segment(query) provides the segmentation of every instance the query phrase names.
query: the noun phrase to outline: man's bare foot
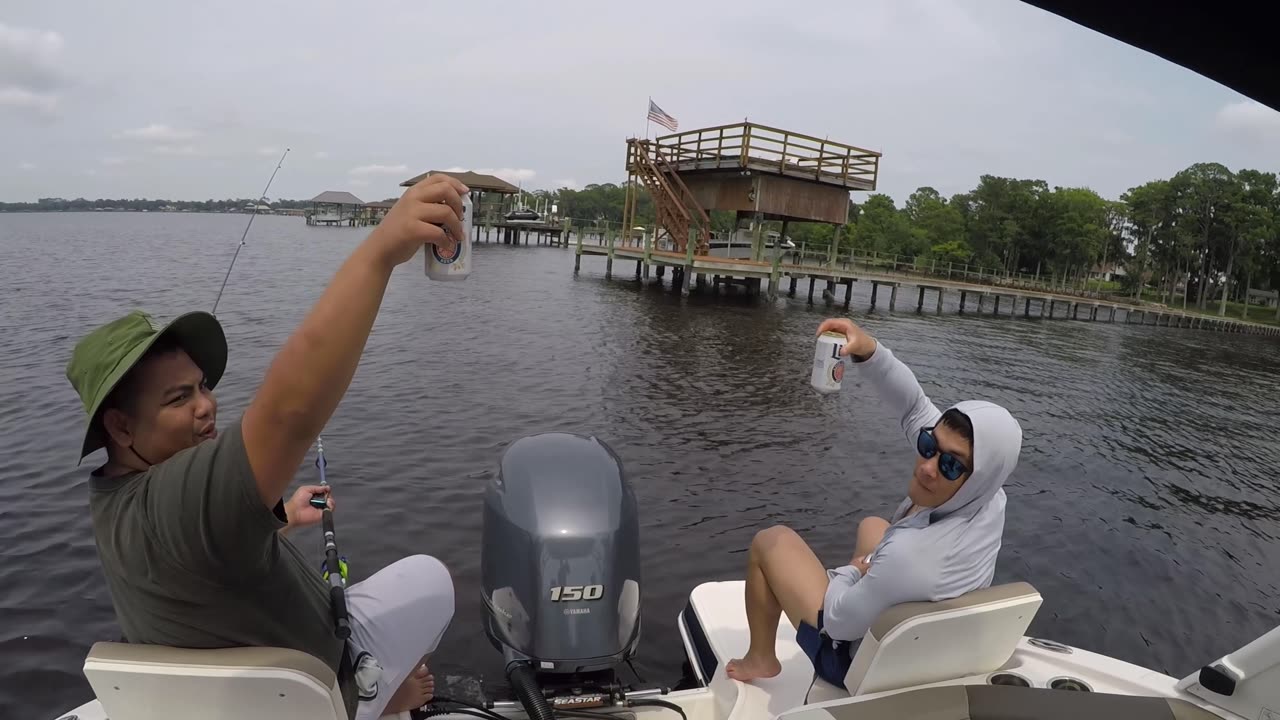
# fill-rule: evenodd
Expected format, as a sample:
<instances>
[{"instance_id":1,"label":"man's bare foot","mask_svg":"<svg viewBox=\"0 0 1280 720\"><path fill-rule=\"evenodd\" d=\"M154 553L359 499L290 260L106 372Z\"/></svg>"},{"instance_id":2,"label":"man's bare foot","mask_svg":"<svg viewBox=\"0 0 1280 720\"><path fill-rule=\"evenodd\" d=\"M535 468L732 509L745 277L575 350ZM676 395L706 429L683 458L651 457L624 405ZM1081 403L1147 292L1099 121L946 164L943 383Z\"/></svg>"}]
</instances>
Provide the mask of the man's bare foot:
<instances>
[{"instance_id":1,"label":"man's bare foot","mask_svg":"<svg viewBox=\"0 0 1280 720\"><path fill-rule=\"evenodd\" d=\"M393 695L383 712L387 714L391 714L418 709L432 700L434 692L434 678L425 664L417 667L404 681Z\"/></svg>"},{"instance_id":2,"label":"man's bare foot","mask_svg":"<svg viewBox=\"0 0 1280 720\"><path fill-rule=\"evenodd\" d=\"M748 682L761 678L770 678L778 675L781 671L781 665L776 657L757 658L749 654L743 658L731 660L726 666L726 673L731 678L743 682Z\"/></svg>"}]
</instances>

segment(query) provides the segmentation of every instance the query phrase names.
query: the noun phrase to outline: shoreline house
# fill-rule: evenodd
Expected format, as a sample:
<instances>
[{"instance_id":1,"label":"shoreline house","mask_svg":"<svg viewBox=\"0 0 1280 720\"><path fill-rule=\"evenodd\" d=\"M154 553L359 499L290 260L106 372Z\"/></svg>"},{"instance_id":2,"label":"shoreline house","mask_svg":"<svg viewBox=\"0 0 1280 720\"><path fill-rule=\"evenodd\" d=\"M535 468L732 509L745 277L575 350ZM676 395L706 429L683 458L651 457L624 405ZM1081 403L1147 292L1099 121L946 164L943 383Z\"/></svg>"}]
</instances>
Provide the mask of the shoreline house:
<instances>
[{"instance_id":1,"label":"shoreline house","mask_svg":"<svg viewBox=\"0 0 1280 720\"><path fill-rule=\"evenodd\" d=\"M311 225L336 226L348 225L354 226L358 217L363 211L365 203L360 199L351 193L342 191L325 191L310 200L310 208L306 215L306 224Z\"/></svg>"},{"instance_id":2,"label":"shoreline house","mask_svg":"<svg viewBox=\"0 0 1280 720\"><path fill-rule=\"evenodd\" d=\"M1280 293L1276 290L1262 290L1254 288L1249 288L1247 295L1247 300L1249 305L1258 305L1270 308L1275 308L1280 300Z\"/></svg>"},{"instance_id":3,"label":"shoreline house","mask_svg":"<svg viewBox=\"0 0 1280 720\"><path fill-rule=\"evenodd\" d=\"M1121 263L1115 262L1111 262L1104 264L1095 264L1090 272L1090 280L1100 280L1107 282L1118 279L1127 275L1125 268Z\"/></svg>"},{"instance_id":4,"label":"shoreline house","mask_svg":"<svg viewBox=\"0 0 1280 720\"><path fill-rule=\"evenodd\" d=\"M394 205L396 201L388 200L365 203L361 215L359 224L364 225L378 225L387 213Z\"/></svg>"}]
</instances>

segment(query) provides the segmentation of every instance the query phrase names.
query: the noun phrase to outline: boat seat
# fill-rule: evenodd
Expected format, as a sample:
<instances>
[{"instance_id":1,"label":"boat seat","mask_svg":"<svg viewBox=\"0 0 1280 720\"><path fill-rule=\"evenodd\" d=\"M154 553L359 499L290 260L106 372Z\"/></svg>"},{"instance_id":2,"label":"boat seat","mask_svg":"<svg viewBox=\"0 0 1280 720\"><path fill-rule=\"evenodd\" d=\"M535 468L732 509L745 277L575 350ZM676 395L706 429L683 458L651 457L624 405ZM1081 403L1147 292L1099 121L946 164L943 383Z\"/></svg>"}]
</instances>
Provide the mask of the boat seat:
<instances>
[{"instance_id":1,"label":"boat seat","mask_svg":"<svg viewBox=\"0 0 1280 720\"><path fill-rule=\"evenodd\" d=\"M996 670L1008 661L1042 603L1041 595L1028 583L1016 582L973 591L951 599L934 602L915 602L896 605L882 612L863 637L845 679L846 691L815 677L806 699L810 703L853 695L861 695L983 674Z\"/></svg>"},{"instance_id":2,"label":"boat seat","mask_svg":"<svg viewBox=\"0 0 1280 720\"><path fill-rule=\"evenodd\" d=\"M873 698L849 698L815 707L803 707L781 714L777 720L1080 720L1219 720L1215 714L1177 698L1132 696L1009 686L953 685L905 691Z\"/></svg>"},{"instance_id":3,"label":"boat seat","mask_svg":"<svg viewBox=\"0 0 1280 720\"><path fill-rule=\"evenodd\" d=\"M348 720L334 672L323 661L297 650L263 647L244 647L217 649L188 649L152 645L99 642L92 647L84 665L84 672L107 716L113 720L288 720Z\"/></svg>"}]
</instances>

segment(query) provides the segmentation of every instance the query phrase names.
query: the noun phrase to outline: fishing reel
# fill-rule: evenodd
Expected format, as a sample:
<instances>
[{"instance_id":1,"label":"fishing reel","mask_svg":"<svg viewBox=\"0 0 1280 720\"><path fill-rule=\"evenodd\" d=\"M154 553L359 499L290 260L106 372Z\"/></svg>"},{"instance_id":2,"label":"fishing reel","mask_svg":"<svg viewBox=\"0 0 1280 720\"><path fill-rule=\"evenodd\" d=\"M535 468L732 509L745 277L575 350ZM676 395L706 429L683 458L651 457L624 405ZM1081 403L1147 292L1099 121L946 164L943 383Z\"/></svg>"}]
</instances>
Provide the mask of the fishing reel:
<instances>
[{"instance_id":1,"label":"fishing reel","mask_svg":"<svg viewBox=\"0 0 1280 720\"><path fill-rule=\"evenodd\" d=\"M344 555L338 561L340 577L344 585L347 583L349 571L347 559ZM321 562L322 578L327 582L329 579L330 571L327 560Z\"/></svg>"}]
</instances>

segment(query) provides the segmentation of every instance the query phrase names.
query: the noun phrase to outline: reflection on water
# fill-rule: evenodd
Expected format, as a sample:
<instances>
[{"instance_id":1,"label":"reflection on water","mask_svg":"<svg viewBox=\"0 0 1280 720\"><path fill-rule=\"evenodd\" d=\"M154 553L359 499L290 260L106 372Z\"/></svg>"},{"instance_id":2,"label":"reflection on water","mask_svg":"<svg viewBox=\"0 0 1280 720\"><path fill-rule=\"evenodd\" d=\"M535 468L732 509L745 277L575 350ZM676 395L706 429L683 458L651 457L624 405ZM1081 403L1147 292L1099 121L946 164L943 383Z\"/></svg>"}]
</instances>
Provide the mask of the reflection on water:
<instances>
[{"instance_id":1,"label":"reflection on water","mask_svg":"<svg viewBox=\"0 0 1280 720\"><path fill-rule=\"evenodd\" d=\"M480 615L479 549L482 492L504 446L523 435L550 430L596 434L616 448L635 487L641 514L644 632L637 669L652 681L674 681L683 657L674 619L697 582L739 577L752 533L775 522L793 525L831 565L846 562L860 516L890 513L904 492L914 455L894 422L852 373L840 395L820 398L807 384L813 331L827 309L806 307L802 297L771 306L737 296L686 300L624 280L604 281L602 261L588 259L575 279L570 250L480 246L473 276L462 284L430 284L414 263L396 273L353 388L325 432L342 540L358 579L407 553L432 552L452 569L459 597L456 620L438 655L439 672L502 675L499 655L477 638ZM1107 324L955 315L957 298L949 298L943 315L867 313L869 289L855 286L854 317L910 364L939 405L980 397L1006 405L1025 427L1023 460L1008 485L1007 526L996 581L1028 580L1046 596L1031 632L1182 676L1273 627L1279 614L1275 408L1280 397L1280 362L1275 339ZM75 467L80 407L62 373L72 342L90 327L138 305L164 315L210 305L242 226L236 216L98 215L0 216L0 431L0 546L0 717L47 717L90 696L78 669L91 642L119 637L89 531L85 478L93 462ZM220 309L233 353L219 395L224 423L242 410L273 354L362 232L308 228L294 217L256 221ZM304 532L297 541L321 554L320 537Z\"/></svg>"}]
</instances>

